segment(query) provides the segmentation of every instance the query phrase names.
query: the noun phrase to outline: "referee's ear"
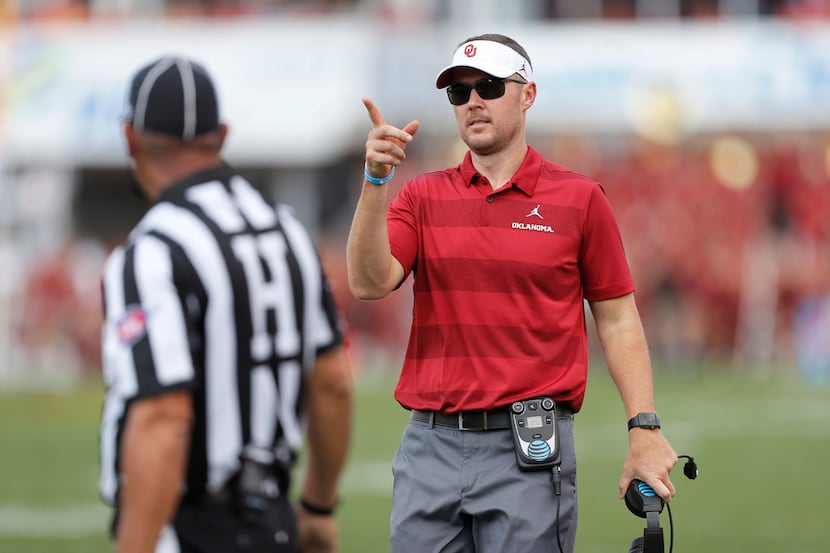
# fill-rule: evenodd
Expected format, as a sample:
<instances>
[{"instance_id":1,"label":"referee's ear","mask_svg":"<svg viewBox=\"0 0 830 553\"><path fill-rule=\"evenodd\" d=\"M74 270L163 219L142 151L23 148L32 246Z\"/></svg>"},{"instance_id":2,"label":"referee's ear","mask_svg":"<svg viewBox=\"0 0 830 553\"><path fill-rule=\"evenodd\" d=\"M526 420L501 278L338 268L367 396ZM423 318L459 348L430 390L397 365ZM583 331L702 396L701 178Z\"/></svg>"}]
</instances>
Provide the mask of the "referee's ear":
<instances>
[{"instance_id":1,"label":"referee's ear","mask_svg":"<svg viewBox=\"0 0 830 553\"><path fill-rule=\"evenodd\" d=\"M134 158L138 147L138 141L135 130L130 122L124 122L124 134L126 141L128 153L131 158Z\"/></svg>"},{"instance_id":2,"label":"referee's ear","mask_svg":"<svg viewBox=\"0 0 830 553\"><path fill-rule=\"evenodd\" d=\"M227 124L221 123L217 129L218 139L218 150L221 151L224 145L229 129Z\"/></svg>"}]
</instances>

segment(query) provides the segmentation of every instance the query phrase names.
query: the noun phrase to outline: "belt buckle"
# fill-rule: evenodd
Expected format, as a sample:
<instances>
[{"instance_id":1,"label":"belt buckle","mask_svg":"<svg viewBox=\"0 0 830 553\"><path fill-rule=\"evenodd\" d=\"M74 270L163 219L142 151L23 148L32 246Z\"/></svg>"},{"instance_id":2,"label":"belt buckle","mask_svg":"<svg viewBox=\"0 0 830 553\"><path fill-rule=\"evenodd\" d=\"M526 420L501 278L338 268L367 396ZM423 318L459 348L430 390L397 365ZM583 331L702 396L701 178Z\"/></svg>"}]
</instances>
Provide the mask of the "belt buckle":
<instances>
[{"instance_id":1,"label":"belt buckle","mask_svg":"<svg viewBox=\"0 0 830 553\"><path fill-rule=\"evenodd\" d=\"M488 416L487 411L482 411L482 424L481 428L472 428L464 426L464 412L458 412L458 429L462 431L473 431L488 430Z\"/></svg>"}]
</instances>

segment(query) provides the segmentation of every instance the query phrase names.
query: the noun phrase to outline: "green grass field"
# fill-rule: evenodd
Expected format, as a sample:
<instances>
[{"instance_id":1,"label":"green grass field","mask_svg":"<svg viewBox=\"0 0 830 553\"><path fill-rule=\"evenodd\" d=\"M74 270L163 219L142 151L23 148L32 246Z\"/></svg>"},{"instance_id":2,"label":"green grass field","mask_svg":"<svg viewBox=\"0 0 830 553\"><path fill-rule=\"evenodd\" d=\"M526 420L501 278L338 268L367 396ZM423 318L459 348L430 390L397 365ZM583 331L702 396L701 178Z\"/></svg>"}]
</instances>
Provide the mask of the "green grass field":
<instances>
[{"instance_id":1,"label":"green grass field","mask_svg":"<svg viewBox=\"0 0 830 553\"><path fill-rule=\"evenodd\" d=\"M759 379L708 372L685 377L656 372L658 406L666 434L678 452L696 456L701 476L695 481L686 480L679 469L673 474L678 495L673 503L676 553L828 553L830 544L830 478L826 467L830 452L830 388L814 388L786 379ZM0 551L7 553L98 553L112 550L105 533L109 513L97 498L97 427L102 391L96 382L65 392L0 392ZM644 521L631 515L617 497L616 485L626 446L625 422L619 398L606 373L598 367L592 376L584 409L576 418L580 495L579 553L626 553L631 540L642 533ZM381 553L387 550L392 458L407 417L391 397L392 380L363 377L357 381L355 439L343 485L340 518L343 553ZM666 512L660 517L664 527L669 526Z\"/></svg>"}]
</instances>

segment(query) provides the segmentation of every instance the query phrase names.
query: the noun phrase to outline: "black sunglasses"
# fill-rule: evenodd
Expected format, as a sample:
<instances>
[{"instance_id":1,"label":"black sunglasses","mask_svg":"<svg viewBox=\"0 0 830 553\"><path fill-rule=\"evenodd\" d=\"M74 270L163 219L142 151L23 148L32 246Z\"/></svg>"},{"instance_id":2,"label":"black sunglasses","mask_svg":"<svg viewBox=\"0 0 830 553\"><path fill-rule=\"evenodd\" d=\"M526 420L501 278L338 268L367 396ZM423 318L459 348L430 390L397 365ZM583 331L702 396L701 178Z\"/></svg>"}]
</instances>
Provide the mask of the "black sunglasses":
<instances>
[{"instance_id":1,"label":"black sunglasses","mask_svg":"<svg viewBox=\"0 0 830 553\"><path fill-rule=\"evenodd\" d=\"M521 84L528 84L525 82L514 79L486 77L473 83L455 83L448 86L446 90L449 100L452 105L465 105L469 100L471 92L474 88L479 96L485 100L489 100L499 98L503 96L505 92L505 82L509 81Z\"/></svg>"}]
</instances>

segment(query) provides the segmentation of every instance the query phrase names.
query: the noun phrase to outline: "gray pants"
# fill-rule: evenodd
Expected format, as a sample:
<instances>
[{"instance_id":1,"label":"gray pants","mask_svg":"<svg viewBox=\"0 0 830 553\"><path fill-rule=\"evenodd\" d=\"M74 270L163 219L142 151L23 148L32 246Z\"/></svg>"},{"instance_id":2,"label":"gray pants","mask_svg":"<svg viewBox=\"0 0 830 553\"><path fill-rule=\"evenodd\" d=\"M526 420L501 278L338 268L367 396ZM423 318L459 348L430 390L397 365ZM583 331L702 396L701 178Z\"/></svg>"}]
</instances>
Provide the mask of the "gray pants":
<instances>
[{"instance_id":1,"label":"gray pants","mask_svg":"<svg viewBox=\"0 0 830 553\"><path fill-rule=\"evenodd\" d=\"M556 523L557 501L559 501L559 537L564 553L573 553L577 523L576 465L572 419L559 419L561 462L561 494L557 499L553 489L551 471L522 472L518 468L510 429L472 432L439 427L411 420L404 432L400 446L393 461L394 486L391 519L391 553L558 553Z\"/></svg>"}]
</instances>

